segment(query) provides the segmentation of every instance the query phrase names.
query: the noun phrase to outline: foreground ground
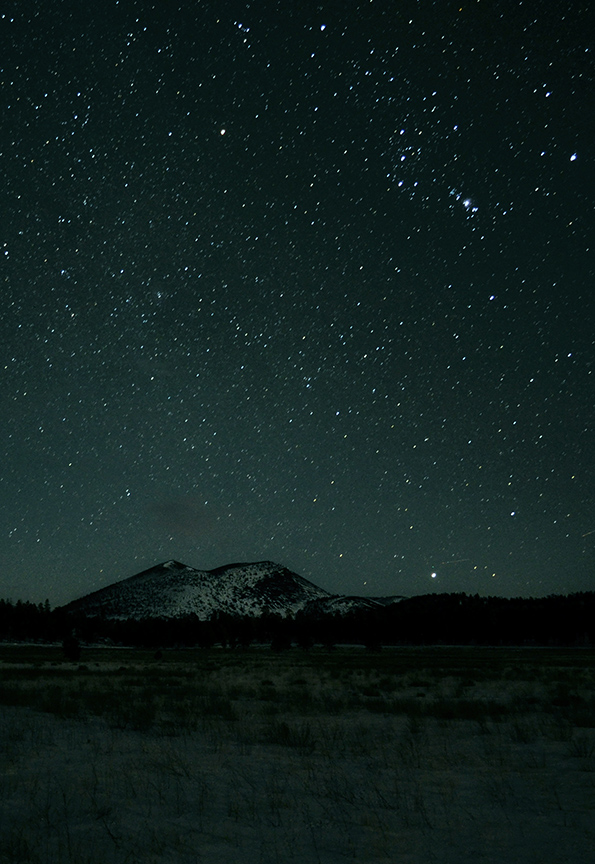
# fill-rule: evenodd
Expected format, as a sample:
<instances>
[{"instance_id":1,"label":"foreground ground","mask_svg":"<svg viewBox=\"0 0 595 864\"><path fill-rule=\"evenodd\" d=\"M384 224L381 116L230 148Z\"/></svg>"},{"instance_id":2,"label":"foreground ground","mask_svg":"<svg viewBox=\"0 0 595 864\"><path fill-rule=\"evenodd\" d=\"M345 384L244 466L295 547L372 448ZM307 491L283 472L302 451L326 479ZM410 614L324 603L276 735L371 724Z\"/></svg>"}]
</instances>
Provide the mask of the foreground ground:
<instances>
[{"instance_id":1,"label":"foreground ground","mask_svg":"<svg viewBox=\"0 0 595 864\"><path fill-rule=\"evenodd\" d=\"M294 862L301 864L439 862L443 864L581 864L595 859L595 654L592 650L433 648L390 649L374 654L357 649L298 651L170 651L157 659L152 653L120 649L84 650L80 664L65 662L59 649L0 646L0 864L153 864L212 864Z\"/></svg>"}]
</instances>

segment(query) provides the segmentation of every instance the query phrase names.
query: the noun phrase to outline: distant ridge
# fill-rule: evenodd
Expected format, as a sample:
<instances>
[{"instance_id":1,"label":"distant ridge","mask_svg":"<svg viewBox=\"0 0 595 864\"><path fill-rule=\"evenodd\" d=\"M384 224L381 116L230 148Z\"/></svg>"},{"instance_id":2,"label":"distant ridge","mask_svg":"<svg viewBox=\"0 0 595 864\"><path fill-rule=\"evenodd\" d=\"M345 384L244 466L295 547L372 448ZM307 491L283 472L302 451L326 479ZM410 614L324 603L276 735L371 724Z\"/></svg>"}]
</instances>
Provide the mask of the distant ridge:
<instances>
[{"instance_id":1,"label":"distant ridge","mask_svg":"<svg viewBox=\"0 0 595 864\"><path fill-rule=\"evenodd\" d=\"M63 611L113 619L175 618L194 613L200 620L207 620L218 612L239 616L261 616L265 610L286 616L306 609L313 614L343 614L356 608L368 609L396 602L403 598L363 598L334 595L281 565L268 561L230 564L207 571L198 570L171 559L77 599L62 607Z\"/></svg>"}]
</instances>

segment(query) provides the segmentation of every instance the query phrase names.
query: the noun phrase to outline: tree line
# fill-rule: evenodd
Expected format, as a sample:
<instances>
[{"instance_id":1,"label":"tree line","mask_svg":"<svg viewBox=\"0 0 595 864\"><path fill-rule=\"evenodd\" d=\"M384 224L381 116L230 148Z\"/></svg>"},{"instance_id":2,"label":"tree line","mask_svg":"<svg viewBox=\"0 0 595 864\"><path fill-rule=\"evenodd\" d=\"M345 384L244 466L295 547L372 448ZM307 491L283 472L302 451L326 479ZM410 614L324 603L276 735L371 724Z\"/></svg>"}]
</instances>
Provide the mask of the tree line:
<instances>
[{"instance_id":1,"label":"tree line","mask_svg":"<svg viewBox=\"0 0 595 864\"><path fill-rule=\"evenodd\" d=\"M464 593L423 595L404 599L396 603L375 609L355 609L345 614L322 614L313 607L285 617L268 611L257 617L237 616L220 612L203 622L192 614L178 617L118 620L65 612L62 608L51 609L48 601L42 604L0 600L0 641L63 642L74 637L81 643L99 643L151 648L172 647L211 647L218 644L227 647L246 647L252 644L267 644L279 651L296 645L306 649L314 645L359 644L371 649L394 645L488 645L595 646L595 591L567 595L553 595L542 598L483 597Z\"/></svg>"}]
</instances>

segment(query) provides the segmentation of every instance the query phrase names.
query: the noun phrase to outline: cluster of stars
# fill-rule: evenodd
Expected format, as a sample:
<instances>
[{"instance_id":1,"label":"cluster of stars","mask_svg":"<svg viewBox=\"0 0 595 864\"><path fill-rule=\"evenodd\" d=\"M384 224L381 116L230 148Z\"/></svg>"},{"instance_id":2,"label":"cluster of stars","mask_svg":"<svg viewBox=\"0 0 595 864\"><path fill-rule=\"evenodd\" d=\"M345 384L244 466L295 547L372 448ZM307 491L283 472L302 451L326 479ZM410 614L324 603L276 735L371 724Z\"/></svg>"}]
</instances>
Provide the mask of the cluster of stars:
<instances>
[{"instance_id":1,"label":"cluster of stars","mask_svg":"<svg viewBox=\"0 0 595 864\"><path fill-rule=\"evenodd\" d=\"M2 477L8 500L0 516L6 594L63 601L171 556L203 569L238 560L274 559L338 593L410 594L431 590L540 594L588 587L594 553L587 518L594 488L585 468L592 460L591 208L588 187L588 53L580 14L564 35L543 11L522 10L511 31L505 10L478 16L473 5L452 19L356 5L335 21L305 10L267 17L250 8L240 20L223 9L196 20L190 9L167 10L114 2L98 16L64 21L49 8L30 21L26 10L0 19L10 37L0 76L4 123L0 144L7 214L2 231L4 419Z\"/></svg>"}]
</instances>

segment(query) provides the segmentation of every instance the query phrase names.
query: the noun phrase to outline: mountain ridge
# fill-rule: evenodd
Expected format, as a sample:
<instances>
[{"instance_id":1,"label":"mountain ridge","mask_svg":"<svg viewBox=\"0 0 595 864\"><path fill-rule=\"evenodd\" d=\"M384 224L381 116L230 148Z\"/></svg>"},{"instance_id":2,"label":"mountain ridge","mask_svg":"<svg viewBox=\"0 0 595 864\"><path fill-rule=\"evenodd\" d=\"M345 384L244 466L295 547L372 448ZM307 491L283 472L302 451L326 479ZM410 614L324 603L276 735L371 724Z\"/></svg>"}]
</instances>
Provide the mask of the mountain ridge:
<instances>
[{"instance_id":1,"label":"mountain ridge","mask_svg":"<svg viewBox=\"0 0 595 864\"><path fill-rule=\"evenodd\" d=\"M175 618L194 613L200 620L207 620L215 614L224 613L239 616L261 616L266 610L286 617L300 611L307 611L312 614L345 614L355 608L373 608L400 601L401 597L381 598L360 597L332 594L282 565L269 561L234 563L203 571L171 559L76 599L62 607L62 611L114 619Z\"/></svg>"}]
</instances>

